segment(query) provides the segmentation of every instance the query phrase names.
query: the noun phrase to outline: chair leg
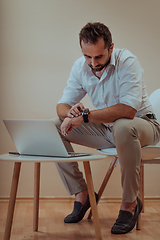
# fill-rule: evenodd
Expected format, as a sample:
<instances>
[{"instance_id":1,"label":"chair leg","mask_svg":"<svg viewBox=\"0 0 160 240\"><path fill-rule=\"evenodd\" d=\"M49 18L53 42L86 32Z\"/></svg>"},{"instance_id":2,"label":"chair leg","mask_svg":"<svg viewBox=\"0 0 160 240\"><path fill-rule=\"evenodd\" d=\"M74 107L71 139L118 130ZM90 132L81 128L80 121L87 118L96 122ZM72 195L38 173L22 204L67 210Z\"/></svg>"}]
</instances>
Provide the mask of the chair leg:
<instances>
[{"instance_id":1,"label":"chair leg","mask_svg":"<svg viewBox=\"0 0 160 240\"><path fill-rule=\"evenodd\" d=\"M142 211L143 213L144 211L144 165L142 162L141 167L141 193L142 191L141 197L143 206Z\"/></svg>"},{"instance_id":2,"label":"chair leg","mask_svg":"<svg viewBox=\"0 0 160 240\"><path fill-rule=\"evenodd\" d=\"M114 157L106 174L104 179L98 192L98 198L97 205L104 191L107 184L114 169L116 165L118 157L114 156ZM90 210L88 217L88 219L91 219L92 215L92 210Z\"/></svg>"},{"instance_id":3,"label":"chair leg","mask_svg":"<svg viewBox=\"0 0 160 240\"><path fill-rule=\"evenodd\" d=\"M40 184L40 163L35 163L34 178L34 202L33 217L33 231L38 231L38 226L39 210L39 200Z\"/></svg>"},{"instance_id":4,"label":"chair leg","mask_svg":"<svg viewBox=\"0 0 160 240\"><path fill-rule=\"evenodd\" d=\"M21 162L15 162L13 175L11 189L9 203L7 217L5 229L4 240L9 240L10 238L11 231L13 218L14 213L14 209L16 200L16 196L18 187L19 178L21 165Z\"/></svg>"},{"instance_id":5,"label":"chair leg","mask_svg":"<svg viewBox=\"0 0 160 240\"><path fill-rule=\"evenodd\" d=\"M142 212L144 211L144 164L143 164L141 159L141 163L140 176L140 186L139 197L141 200L143 205ZM138 217L138 219L136 225L136 230L140 230L141 228L141 212Z\"/></svg>"}]
</instances>

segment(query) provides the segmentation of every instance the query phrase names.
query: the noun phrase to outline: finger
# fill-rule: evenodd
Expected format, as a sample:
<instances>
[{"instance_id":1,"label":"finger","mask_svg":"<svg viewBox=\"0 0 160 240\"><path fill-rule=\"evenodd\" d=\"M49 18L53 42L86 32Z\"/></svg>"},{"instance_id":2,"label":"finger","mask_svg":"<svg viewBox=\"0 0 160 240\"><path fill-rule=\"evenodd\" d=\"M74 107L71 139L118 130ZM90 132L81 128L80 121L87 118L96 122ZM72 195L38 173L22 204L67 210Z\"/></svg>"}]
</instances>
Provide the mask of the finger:
<instances>
[{"instance_id":1,"label":"finger","mask_svg":"<svg viewBox=\"0 0 160 240\"><path fill-rule=\"evenodd\" d=\"M68 115L69 118L73 118L75 116L73 115L69 112Z\"/></svg>"},{"instance_id":2,"label":"finger","mask_svg":"<svg viewBox=\"0 0 160 240\"><path fill-rule=\"evenodd\" d=\"M85 109L84 105L81 103L78 104L78 108L80 111L84 111Z\"/></svg>"},{"instance_id":3,"label":"finger","mask_svg":"<svg viewBox=\"0 0 160 240\"><path fill-rule=\"evenodd\" d=\"M62 135L66 136L65 135L65 128L61 126L61 131Z\"/></svg>"},{"instance_id":4,"label":"finger","mask_svg":"<svg viewBox=\"0 0 160 240\"><path fill-rule=\"evenodd\" d=\"M73 116L75 117L79 116L79 112L80 113L78 109L74 107L74 108L71 109L69 113Z\"/></svg>"},{"instance_id":5,"label":"finger","mask_svg":"<svg viewBox=\"0 0 160 240\"><path fill-rule=\"evenodd\" d=\"M68 135L72 130L73 129L71 125L69 125L66 130L66 133L64 134Z\"/></svg>"},{"instance_id":6,"label":"finger","mask_svg":"<svg viewBox=\"0 0 160 240\"><path fill-rule=\"evenodd\" d=\"M61 131L62 135L64 135L65 137L66 133L67 126L68 125L64 124L64 121L61 126Z\"/></svg>"},{"instance_id":7,"label":"finger","mask_svg":"<svg viewBox=\"0 0 160 240\"><path fill-rule=\"evenodd\" d=\"M80 116L82 111L86 109L85 108L83 104L81 103L79 103L76 105L76 109L75 107L74 110L78 115L79 116Z\"/></svg>"}]
</instances>

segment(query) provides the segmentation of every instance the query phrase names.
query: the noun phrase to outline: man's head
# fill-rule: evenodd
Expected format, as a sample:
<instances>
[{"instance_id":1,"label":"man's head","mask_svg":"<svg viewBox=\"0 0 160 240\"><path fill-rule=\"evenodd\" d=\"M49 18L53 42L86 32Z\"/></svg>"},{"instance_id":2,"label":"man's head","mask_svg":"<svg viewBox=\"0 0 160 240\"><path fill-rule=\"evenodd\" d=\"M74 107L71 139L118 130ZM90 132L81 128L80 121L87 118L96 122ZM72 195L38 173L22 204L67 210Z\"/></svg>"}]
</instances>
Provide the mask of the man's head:
<instances>
[{"instance_id":1,"label":"man's head","mask_svg":"<svg viewBox=\"0 0 160 240\"><path fill-rule=\"evenodd\" d=\"M111 46L112 42L112 37L111 32L110 32L108 27L103 24L99 22L94 22L96 23L87 23L81 30L79 34L79 38L80 46L82 47L81 45L82 41L87 44L96 44L101 37L103 39L105 44L105 48L109 48Z\"/></svg>"},{"instance_id":2,"label":"man's head","mask_svg":"<svg viewBox=\"0 0 160 240\"><path fill-rule=\"evenodd\" d=\"M94 71L101 71L108 63L110 59L113 48L112 37L110 32L108 28L104 24L97 22L95 23L89 23L84 26L81 30L79 34L79 39L81 48L85 58L88 64L92 69Z\"/></svg>"}]
</instances>

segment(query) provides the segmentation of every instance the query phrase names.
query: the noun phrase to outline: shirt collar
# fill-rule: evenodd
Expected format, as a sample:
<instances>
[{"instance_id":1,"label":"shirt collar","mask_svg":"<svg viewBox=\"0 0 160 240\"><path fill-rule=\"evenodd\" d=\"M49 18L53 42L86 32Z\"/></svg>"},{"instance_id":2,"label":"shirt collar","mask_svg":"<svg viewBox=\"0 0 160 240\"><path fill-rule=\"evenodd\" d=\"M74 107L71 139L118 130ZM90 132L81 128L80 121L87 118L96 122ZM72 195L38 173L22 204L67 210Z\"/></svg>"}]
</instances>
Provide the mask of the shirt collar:
<instances>
[{"instance_id":1,"label":"shirt collar","mask_svg":"<svg viewBox=\"0 0 160 240\"><path fill-rule=\"evenodd\" d=\"M115 67L115 48L113 48L113 51L111 55L110 65L114 65Z\"/></svg>"}]
</instances>

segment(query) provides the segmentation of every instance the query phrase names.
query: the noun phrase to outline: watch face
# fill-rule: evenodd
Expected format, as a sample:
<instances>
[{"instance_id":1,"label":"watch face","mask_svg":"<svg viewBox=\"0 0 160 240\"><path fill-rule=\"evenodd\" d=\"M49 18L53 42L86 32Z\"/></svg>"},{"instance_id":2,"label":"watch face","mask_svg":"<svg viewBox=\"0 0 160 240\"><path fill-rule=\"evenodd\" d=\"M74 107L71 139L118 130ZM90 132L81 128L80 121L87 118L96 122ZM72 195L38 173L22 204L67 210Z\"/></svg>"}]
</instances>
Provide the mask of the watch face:
<instances>
[{"instance_id":1,"label":"watch face","mask_svg":"<svg viewBox=\"0 0 160 240\"><path fill-rule=\"evenodd\" d=\"M90 110L86 109L85 108L84 113L89 113L89 111Z\"/></svg>"}]
</instances>

